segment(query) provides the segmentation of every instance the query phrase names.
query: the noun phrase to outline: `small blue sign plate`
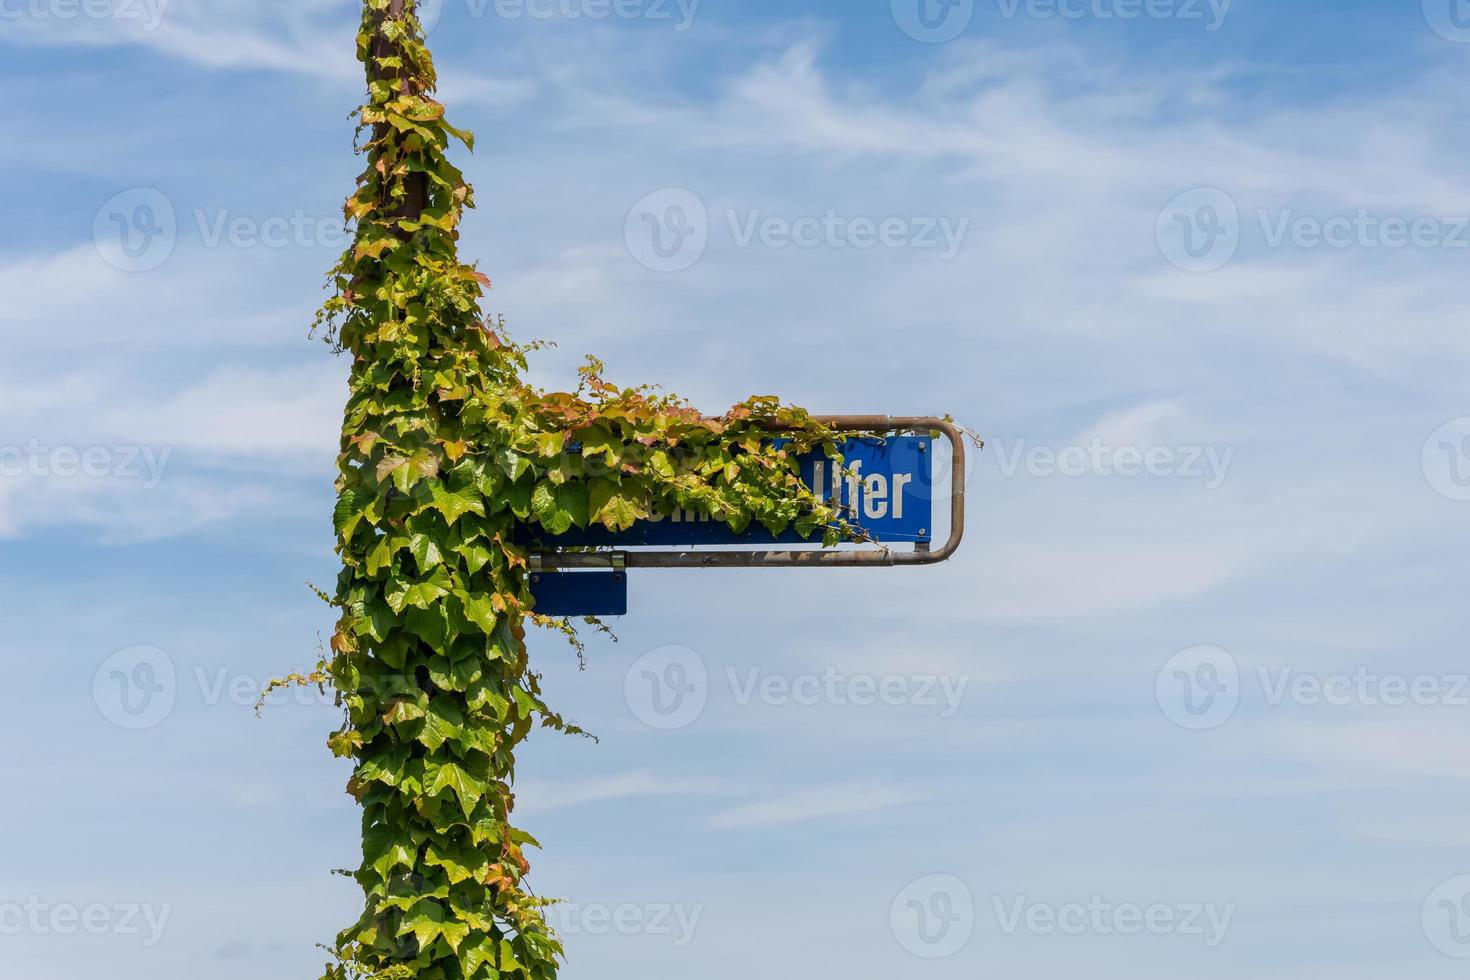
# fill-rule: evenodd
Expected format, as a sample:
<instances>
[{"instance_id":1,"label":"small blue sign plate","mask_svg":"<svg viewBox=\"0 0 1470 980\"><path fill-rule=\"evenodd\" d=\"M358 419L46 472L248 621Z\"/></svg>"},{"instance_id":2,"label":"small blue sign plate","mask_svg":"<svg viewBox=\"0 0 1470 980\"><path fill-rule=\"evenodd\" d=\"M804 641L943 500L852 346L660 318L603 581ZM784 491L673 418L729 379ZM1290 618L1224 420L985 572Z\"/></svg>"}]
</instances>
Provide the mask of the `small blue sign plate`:
<instances>
[{"instance_id":1,"label":"small blue sign plate","mask_svg":"<svg viewBox=\"0 0 1470 980\"><path fill-rule=\"evenodd\" d=\"M532 574L530 585L535 601L535 612L547 616L625 616L628 609L628 584L626 572L537 572Z\"/></svg>"},{"instance_id":2,"label":"small blue sign plate","mask_svg":"<svg viewBox=\"0 0 1470 980\"><path fill-rule=\"evenodd\" d=\"M849 521L863 528L874 540L884 543L909 543L930 542L933 534L933 439L926 436L851 439L840 447L848 470L821 455L808 456L801 461L804 481L819 496L829 500L846 513ZM820 533L804 540L793 528L776 537L758 525L738 534L723 523L686 511L639 522L625 532L613 532L598 526L540 540L543 547L605 547L790 544L820 542Z\"/></svg>"}]
</instances>

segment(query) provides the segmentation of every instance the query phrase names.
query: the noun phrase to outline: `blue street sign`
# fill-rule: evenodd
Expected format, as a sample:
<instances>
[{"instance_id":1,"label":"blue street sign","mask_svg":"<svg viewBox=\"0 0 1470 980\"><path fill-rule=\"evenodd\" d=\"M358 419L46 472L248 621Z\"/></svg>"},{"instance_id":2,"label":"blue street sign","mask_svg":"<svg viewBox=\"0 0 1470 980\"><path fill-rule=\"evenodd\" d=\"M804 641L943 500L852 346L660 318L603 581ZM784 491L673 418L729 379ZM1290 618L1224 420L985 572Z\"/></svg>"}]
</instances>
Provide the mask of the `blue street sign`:
<instances>
[{"instance_id":1,"label":"blue street sign","mask_svg":"<svg viewBox=\"0 0 1470 980\"><path fill-rule=\"evenodd\" d=\"M874 540L884 543L928 543L933 537L933 439L925 435L884 438L856 438L842 444L843 466L816 454L801 460L804 481L819 496L829 500L846 513L849 521L863 528ZM549 548L785 544L820 542L820 532L805 540L792 528L777 537L758 525L738 534L723 523L686 511L641 521L625 532L613 532L599 526L540 539L538 545Z\"/></svg>"},{"instance_id":2,"label":"blue street sign","mask_svg":"<svg viewBox=\"0 0 1470 980\"><path fill-rule=\"evenodd\" d=\"M536 572L531 575L531 590L535 600L535 612L546 616L625 616L628 609L628 585L626 572Z\"/></svg>"}]
</instances>

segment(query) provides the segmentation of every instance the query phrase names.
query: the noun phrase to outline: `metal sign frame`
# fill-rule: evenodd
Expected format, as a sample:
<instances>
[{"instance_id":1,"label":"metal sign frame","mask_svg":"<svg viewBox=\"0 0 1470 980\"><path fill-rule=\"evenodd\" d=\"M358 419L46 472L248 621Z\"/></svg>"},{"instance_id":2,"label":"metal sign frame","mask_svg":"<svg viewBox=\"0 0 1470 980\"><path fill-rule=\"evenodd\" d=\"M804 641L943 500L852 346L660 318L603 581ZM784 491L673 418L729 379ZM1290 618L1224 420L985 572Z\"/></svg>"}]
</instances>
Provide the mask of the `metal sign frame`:
<instances>
[{"instance_id":1,"label":"metal sign frame","mask_svg":"<svg viewBox=\"0 0 1470 980\"><path fill-rule=\"evenodd\" d=\"M956 553L964 537L966 457L963 432L952 423L934 417L896 417L876 415L815 416L818 421L837 432L853 434L888 434L926 431L942 433L953 447L949 536L944 545L935 550L926 542L917 543L911 551L896 551L887 547L859 551L774 549L711 551L657 551L547 552L532 556L532 570L608 568L672 568L883 567L932 565L946 561Z\"/></svg>"}]
</instances>

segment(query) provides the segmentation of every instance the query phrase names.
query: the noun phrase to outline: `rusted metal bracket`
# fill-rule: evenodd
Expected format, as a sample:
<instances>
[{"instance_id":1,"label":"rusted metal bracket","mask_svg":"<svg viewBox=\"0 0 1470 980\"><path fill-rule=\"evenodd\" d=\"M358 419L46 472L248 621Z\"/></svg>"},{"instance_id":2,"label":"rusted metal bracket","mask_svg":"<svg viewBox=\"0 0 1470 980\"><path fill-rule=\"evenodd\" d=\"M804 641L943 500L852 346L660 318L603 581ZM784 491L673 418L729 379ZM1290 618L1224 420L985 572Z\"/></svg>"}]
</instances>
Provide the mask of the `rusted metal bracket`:
<instances>
[{"instance_id":1,"label":"rusted metal bracket","mask_svg":"<svg viewBox=\"0 0 1470 980\"><path fill-rule=\"evenodd\" d=\"M943 546L934 550L926 543L917 544L913 550L900 552L886 547L855 551L826 548L820 550L688 551L558 552L536 555L536 567L544 569L631 568L670 568L885 567L931 565L944 562L956 553L964 537L966 460L963 432L952 423L934 417L896 417L877 415L816 416L820 422L837 432L877 434L928 431L942 432L953 448L949 537Z\"/></svg>"}]
</instances>

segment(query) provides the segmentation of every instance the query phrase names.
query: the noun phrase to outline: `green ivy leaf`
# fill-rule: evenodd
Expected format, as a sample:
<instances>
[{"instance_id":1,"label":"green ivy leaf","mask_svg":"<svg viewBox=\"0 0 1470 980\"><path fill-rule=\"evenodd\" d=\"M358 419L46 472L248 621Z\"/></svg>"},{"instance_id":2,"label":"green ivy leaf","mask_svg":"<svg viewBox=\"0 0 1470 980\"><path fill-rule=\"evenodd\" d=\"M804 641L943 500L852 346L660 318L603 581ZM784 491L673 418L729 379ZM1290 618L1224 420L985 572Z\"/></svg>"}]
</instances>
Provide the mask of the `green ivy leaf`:
<instances>
[{"instance_id":1,"label":"green ivy leaf","mask_svg":"<svg viewBox=\"0 0 1470 980\"><path fill-rule=\"evenodd\" d=\"M412 606L421 609L428 609L434 601L449 594L454 586L446 568L438 567L427 577L418 581L401 579L396 573L389 577L385 598L393 612L401 614L405 608Z\"/></svg>"},{"instance_id":2,"label":"green ivy leaf","mask_svg":"<svg viewBox=\"0 0 1470 980\"><path fill-rule=\"evenodd\" d=\"M413 535L409 540L410 552L413 556L420 572L426 572L443 563L443 556L438 543L430 534L419 533Z\"/></svg>"},{"instance_id":3,"label":"green ivy leaf","mask_svg":"<svg viewBox=\"0 0 1470 980\"><path fill-rule=\"evenodd\" d=\"M334 509L333 520L339 539L343 541L350 540L357 527L364 521L376 525L378 518L375 512L376 496L365 491L349 489L343 492L339 497Z\"/></svg>"},{"instance_id":4,"label":"green ivy leaf","mask_svg":"<svg viewBox=\"0 0 1470 980\"><path fill-rule=\"evenodd\" d=\"M446 697L435 697L430 702L423 729L416 739L432 751L436 751L451 739L458 740L463 737L464 718L460 709Z\"/></svg>"},{"instance_id":5,"label":"green ivy leaf","mask_svg":"<svg viewBox=\"0 0 1470 980\"><path fill-rule=\"evenodd\" d=\"M436 483L431 485L432 507L444 516L447 522L451 526L466 514L473 513L483 517L485 513L483 502L472 489L453 491Z\"/></svg>"},{"instance_id":6,"label":"green ivy leaf","mask_svg":"<svg viewBox=\"0 0 1470 980\"><path fill-rule=\"evenodd\" d=\"M398 867L414 868L418 848L411 839L404 836L402 832L380 827L365 832L363 842L365 863L375 871L380 878L386 879Z\"/></svg>"},{"instance_id":7,"label":"green ivy leaf","mask_svg":"<svg viewBox=\"0 0 1470 980\"><path fill-rule=\"evenodd\" d=\"M462 813L467 818L471 817L479 800L486 792L485 782L477 779L455 762L446 762L440 765L426 764L425 792L431 796L438 796L445 792L452 792L459 802Z\"/></svg>"},{"instance_id":8,"label":"green ivy leaf","mask_svg":"<svg viewBox=\"0 0 1470 980\"><path fill-rule=\"evenodd\" d=\"M547 532L553 535L565 534L574 526L585 527L588 521L589 492L586 483L578 482L557 485L544 480L537 484L532 496L532 511Z\"/></svg>"},{"instance_id":9,"label":"green ivy leaf","mask_svg":"<svg viewBox=\"0 0 1470 980\"><path fill-rule=\"evenodd\" d=\"M491 600L489 596L481 595L477 596L461 591L456 593L464 608L465 616L486 635L492 635L495 631L498 619Z\"/></svg>"}]
</instances>

